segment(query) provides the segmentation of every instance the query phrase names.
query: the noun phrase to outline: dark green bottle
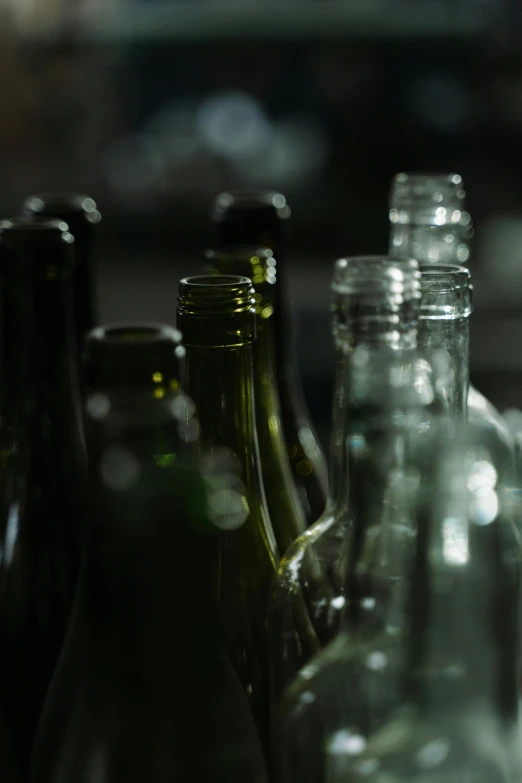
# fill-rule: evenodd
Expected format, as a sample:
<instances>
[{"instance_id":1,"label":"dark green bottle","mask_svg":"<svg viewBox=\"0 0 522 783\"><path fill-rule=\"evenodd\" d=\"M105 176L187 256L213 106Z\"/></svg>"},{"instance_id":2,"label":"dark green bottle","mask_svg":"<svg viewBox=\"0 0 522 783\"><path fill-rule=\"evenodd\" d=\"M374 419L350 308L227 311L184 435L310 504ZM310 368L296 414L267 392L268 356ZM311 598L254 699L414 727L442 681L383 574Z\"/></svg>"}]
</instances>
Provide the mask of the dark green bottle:
<instances>
[{"instance_id":1,"label":"dark green bottle","mask_svg":"<svg viewBox=\"0 0 522 783\"><path fill-rule=\"evenodd\" d=\"M272 294L271 303L273 314L271 318L275 356L275 375L279 392L284 434L293 475L308 525L314 523L324 511L328 489L326 462L308 412L301 387L293 343L291 312L285 277L286 256L285 245L287 226L291 211L284 196L277 192L261 190L231 190L219 194L215 200L211 215L215 230L217 248L225 249L242 245L270 247L276 260L279 281Z\"/></svg>"},{"instance_id":2,"label":"dark green bottle","mask_svg":"<svg viewBox=\"0 0 522 783\"><path fill-rule=\"evenodd\" d=\"M18 771L9 731L3 717L0 711L0 779L5 783L18 783L19 779Z\"/></svg>"},{"instance_id":3,"label":"dark green bottle","mask_svg":"<svg viewBox=\"0 0 522 783\"><path fill-rule=\"evenodd\" d=\"M40 723L31 768L31 783L100 783L217 783L267 783L260 742L247 699L224 648L218 620L218 590L224 541L220 515L213 514L222 487L209 482L183 457L187 423L193 411L186 399L176 393L171 382L179 379L179 334L167 326L131 324L96 328L87 338L85 356L88 385L86 422L90 472L90 524L88 544L71 627Z\"/></svg>"},{"instance_id":4,"label":"dark green bottle","mask_svg":"<svg viewBox=\"0 0 522 783\"><path fill-rule=\"evenodd\" d=\"M96 325L96 281L94 263L92 255L92 247L96 226L102 219L95 201L87 195L78 193L51 193L34 194L26 198L21 208L25 215L55 218L65 221L75 239L75 252L76 260L73 278L73 286L75 305L75 331L78 350L81 351L83 337Z\"/></svg>"},{"instance_id":5,"label":"dark green bottle","mask_svg":"<svg viewBox=\"0 0 522 783\"><path fill-rule=\"evenodd\" d=\"M254 391L256 403L256 424L263 470L264 485L268 509L280 553L285 551L306 528L306 521L294 482L283 433L281 407L276 377L275 344L273 322L277 300L277 279L276 262L270 250L263 248L238 247L230 250L206 252L210 272L217 274L235 274L252 278L255 286L255 308L257 319L257 337L253 345L254 369Z\"/></svg>"},{"instance_id":6,"label":"dark green bottle","mask_svg":"<svg viewBox=\"0 0 522 783\"><path fill-rule=\"evenodd\" d=\"M22 776L26 773L30 749L39 715L67 630L79 570L85 526L85 456L74 342L71 280L74 239L59 221L35 221L15 219L0 222L0 274L2 286L2 378L0 443L2 460L0 472L0 635L2 654L2 671L0 677L0 702L10 731Z\"/></svg>"},{"instance_id":7,"label":"dark green bottle","mask_svg":"<svg viewBox=\"0 0 522 783\"><path fill-rule=\"evenodd\" d=\"M264 741L268 742L268 674L266 620L268 593L278 560L277 548L266 504L255 424L255 404L252 365L252 346L256 332L253 288L249 278L233 276L196 276L180 280L178 322L187 352L186 393L195 403L195 414L201 426L201 440L194 444L206 463L215 455L227 461L232 472L228 491L236 513L230 514L223 556L219 598L224 632L230 656L248 695Z\"/></svg>"}]
</instances>

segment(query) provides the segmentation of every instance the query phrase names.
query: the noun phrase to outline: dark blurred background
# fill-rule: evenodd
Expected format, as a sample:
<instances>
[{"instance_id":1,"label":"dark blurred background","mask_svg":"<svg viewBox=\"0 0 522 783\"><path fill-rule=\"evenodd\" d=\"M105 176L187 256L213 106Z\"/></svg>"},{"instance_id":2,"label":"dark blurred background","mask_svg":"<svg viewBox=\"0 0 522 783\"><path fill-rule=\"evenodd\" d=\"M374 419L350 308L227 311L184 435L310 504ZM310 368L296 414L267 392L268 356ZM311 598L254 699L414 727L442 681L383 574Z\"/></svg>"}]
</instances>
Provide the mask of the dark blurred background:
<instances>
[{"instance_id":1,"label":"dark blurred background","mask_svg":"<svg viewBox=\"0 0 522 783\"><path fill-rule=\"evenodd\" d=\"M306 396L320 435L328 439L333 353L329 328L329 283L333 259L339 256L387 251L387 199L390 177L399 170L457 171L463 176L475 229L472 261L476 306L472 330L472 376L476 385L502 409L522 407L522 59L522 2L516 0L273 0L119 0L2 0L0 7L0 214L16 213L25 194L43 190L80 190L95 198L103 215L97 250L100 318L105 321L135 318L174 322L178 277L202 270L202 253L210 240L207 210L217 191L232 186L263 186L281 189L291 206L293 227L289 269L299 359Z\"/></svg>"}]
</instances>

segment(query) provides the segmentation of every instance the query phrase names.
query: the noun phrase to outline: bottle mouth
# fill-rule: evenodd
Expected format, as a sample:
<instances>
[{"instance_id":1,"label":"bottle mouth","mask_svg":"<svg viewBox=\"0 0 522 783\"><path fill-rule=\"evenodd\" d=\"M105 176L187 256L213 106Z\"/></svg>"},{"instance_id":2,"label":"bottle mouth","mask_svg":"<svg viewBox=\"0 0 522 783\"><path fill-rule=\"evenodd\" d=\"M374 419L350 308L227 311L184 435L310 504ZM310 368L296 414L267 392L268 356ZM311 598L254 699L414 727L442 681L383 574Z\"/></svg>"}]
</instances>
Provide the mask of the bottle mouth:
<instances>
[{"instance_id":1,"label":"bottle mouth","mask_svg":"<svg viewBox=\"0 0 522 783\"><path fill-rule=\"evenodd\" d=\"M391 297L399 297L403 300L412 300L420 298L420 279L419 264L413 259L396 259L384 256L359 256L361 257L341 258L335 262L331 288L338 295L364 297L386 301Z\"/></svg>"},{"instance_id":2,"label":"bottle mouth","mask_svg":"<svg viewBox=\"0 0 522 783\"><path fill-rule=\"evenodd\" d=\"M463 318L469 316L472 311L472 293L471 276L469 270L464 267L456 265L444 265L420 264L421 276L421 290L422 294L421 307L421 319L448 319Z\"/></svg>"},{"instance_id":3,"label":"bottle mouth","mask_svg":"<svg viewBox=\"0 0 522 783\"><path fill-rule=\"evenodd\" d=\"M11 268L21 271L22 267L27 273L31 269L43 271L45 278L50 281L67 276L74 269L74 237L69 231L67 223L61 220L37 217L17 217L0 221L0 250L4 256L5 269Z\"/></svg>"},{"instance_id":4,"label":"bottle mouth","mask_svg":"<svg viewBox=\"0 0 522 783\"><path fill-rule=\"evenodd\" d=\"M170 391L178 391L179 385L180 363L185 355L181 332L176 329L164 324L134 322L101 325L90 331L85 338L84 343L83 359L87 385L132 386L153 386L155 383L162 393L166 393L166 384L170 384Z\"/></svg>"},{"instance_id":5,"label":"bottle mouth","mask_svg":"<svg viewBox=\"0 0 522 783\"><path fill-rule=\"evenodd\" d=\"M88 222L97 223L101 221L101 215L97 208L95 200L85 194L70 192L52 192L29 195L24 201L22 207L23 214L27 216L35 216L62 217L80 215L84 217Z\"/></svg>"},{"instance_id":6,"label":"bottle mouth","mask_svg":"<svg viewBox=\"0 0 522 783\"><path fill-rule=\"evenodd\" d=\"M466 196L461 175L454 173L443 173L401 172L393 178L390 191L389 206L389 219L392 224L412 224L440 226L448 225L464 227L470 224L471 218L465 210L465 200Z\"/></svg>"},{"instance_id":7,"label":"bottle mouth","mask_svg":"<svg viewBox=\"0 0 522 783\"><path fill-rule=\"evenodd\" d=\"M231 275L201 275L184 278L179 282L178 311L184 315L219 316L227 314L231 315L254 312L254 291L251 279L245 276Z\"/></svg>"},{"instance_id":8,"label":"bottle mouth","mask_svg":"<svg viewBox=\"0 0 522 783\"><path fill-rule=\"evenodd\" d=\"M285 196L279 192L266 189L246 189L235 189L219 193L214 202L212 210L212 215L213 219L219 222L232 210L264 211L271 210L278 212L281 219L286 219L290 214L290 209L287 204Z\"/></svg>"}]
</instances>

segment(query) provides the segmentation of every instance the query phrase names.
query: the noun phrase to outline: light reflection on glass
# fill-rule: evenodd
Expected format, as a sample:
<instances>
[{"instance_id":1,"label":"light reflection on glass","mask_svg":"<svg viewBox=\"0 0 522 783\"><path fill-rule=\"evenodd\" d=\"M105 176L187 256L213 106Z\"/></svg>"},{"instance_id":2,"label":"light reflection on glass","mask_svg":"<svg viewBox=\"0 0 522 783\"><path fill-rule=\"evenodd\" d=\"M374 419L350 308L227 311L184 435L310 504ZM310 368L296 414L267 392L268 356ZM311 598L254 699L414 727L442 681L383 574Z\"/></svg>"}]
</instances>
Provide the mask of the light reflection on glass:
<instances>
[{"instance_id":1,"label":"light reflection on glass","mask_svg":"<svg viewBox=\"0 0 522 783\"><path fill-rule=\"evenodd\" d=\"M458 517L448 517L443 522L443 528L442 532L443 538L443 555L446 562L452 565L465 565L469 560L469 544L467 522L466 518Z\"/></svg>"}]
</instances>

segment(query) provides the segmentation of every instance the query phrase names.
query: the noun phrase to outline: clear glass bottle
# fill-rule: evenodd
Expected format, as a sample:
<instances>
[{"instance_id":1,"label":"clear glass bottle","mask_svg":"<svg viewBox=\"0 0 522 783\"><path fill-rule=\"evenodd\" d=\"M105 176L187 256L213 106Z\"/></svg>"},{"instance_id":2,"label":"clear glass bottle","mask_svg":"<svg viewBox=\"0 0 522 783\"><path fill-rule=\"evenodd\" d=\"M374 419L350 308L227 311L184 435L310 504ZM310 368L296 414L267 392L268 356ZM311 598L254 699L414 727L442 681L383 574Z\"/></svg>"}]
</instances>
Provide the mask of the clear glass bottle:
<instances>
[{"instance_id":1,"label":"clear glass bottle","mask_svg":"<svg viewBox=\"0 0 522 783\"><path fill-rule=\"evenodd\" d=\"M15 219L0 223L0 273L2 285L2 375L0 444L2 459L0 470L0 629L3 667L0 677L0 701L10 731L21 774L25 776L36 723L66 634L79 570L85 531L85 495L86 461L74 337L71 280L73 265L73 239L62 222Z\"/></svg>"},{"instance_id":2,"label":"clear glass bottle","mask_svg":"<svg viewBox=\"0 0 522 783\"><path fill-rule=\"evenodd\" d=\"M268 722L269 700L266 625L268 593L279 557L266 502L255 422L255 406L252 355L252 347L256 334L255 298L251 280L245 277L201 275L180 280L177 321L187 353L185 392L195 404L195 414L201 427L201 438L193 443L196 454L208 460L209 455L226 453L228 461L235 467L230 489L237 499L237 531L232 518L224 549L219 598L223 629L230 656L251 703L266 748L268 740Z\"/></svg>"},{"instance_id":3,"label":"clear glass bottle","mask_svg":"<svg viewBox=\"0 0 522 783\"><path fill-rule=\"evenodd\" d=\"M277 263L278 283L272 295L273 314L271 320L271 327L274 337L275 363L275 377L278 386L284 435L294 479L308 525L315 523L324 510L327 493L327 466L307 408L301 386L293 342L290 303L288 299L286 273L286 241L291 210L285 198L281 193L258 189L237 189L220 193L216 198L211 213L211 220L215 227L216 249L226 249L240 245L263 246L270 248Z\"/></svg>"},{"instance_id":4,"label":"clear glass bottle","mask_svg":"<svg viewBox=\"0 0 522 783\"><path fill-rule=\"evenodd\" d=\"M127 324L96 328L87 338L85 356L89 389L86 414L90 475L90 523L88 544L70 632L40 722L31 765L31 783L55 783L62 780L115 783L191 781L198 783L266 782L265 762L250 706L224 647L217 614L221 566L224 555L227 519L221 514L223 486L208 482L186 458L187 424L193 421L193 406L177 391L180 372L179 332L155 324Z\"/></svg>"},{"instance_id":5,"label":"clear glass bottle","mask_svg":"<svg viewBox=\"0 0 522 783\"><path fill-rule=\"evenodd\" d=\"M339 634L302 668L283 696L276 725L275 745L277 770L282 783L327 783L330 747L345 744L354 747L384 722L403 701L405 672L404 640L407 635L407 577L413 559L416 531L416 497L424 480L434 419L430 407L434 399L429 366L415 351L413 325L410 340L403 346L394 338L374 344L361 342L354 350L349 375L350 418L347 428L347 467L350 483L348 514L351 527L341 559L342 597L342 615Z\"/></svg>"},{"instance_id":6,"label":"clear glass bottle","mask_svg":"<svg viewBox=\"0 0 522 783\"><path fill-rule=\"evenodd\" d=\"M429 474L432 479L424 484L416 511L416 540L414 561L407 582L407 604L403 700L381 726L356 732L348 722L342 735L333 733L327 741L323 776L315 778L330 783L391 780L412 781L505 781L517 779L520 773L520 724L517 674L520 600L520 543L512 523L510 503L504 508L502 488L498 485L495 467L480 442L480 432L455 439L447 431L433 442Z\"/></svg>"},{"instance_id":7,"label":"clear glass bottle","mask_svg":"<svg viewBox=\"0 0 522 783\"><path fill-rule=\"evenodd\" d=\"M284 438L279 390L277 384L277 367L275 359L275 337L273 325L278 299L277 263L270 250L263 248L239 247L221 251L208 251L206 255L209 265L209 273L241 275L252 279L255 287L255 306L257 321L257 336L253 345L254 393L256 404L256 424L267 505L280 553L285 551L306 528L306 521L294 480Z\"/></svg>"},{"instance_id":8,"label":"clear glass bottle","mask_svg":"<svg viewBox=\"0 0 522 783\"><path fill-rule=\"evenodd\" d=\"M75 310L75 333L79 353L81 353L84 336L96 325L96 276L92 248L96 225L101 221L101 215L93 198L84 194L72 193L51 192L31 195L24 200L21 213L30 217L56 218L65 221L75 240L75 267L73 277L73 287Z\"/></svg>"},{"instance_id":9,"label":"clear glass bottle","mask_svg":"<svg viewBox=\"0 0 522 783\"><path fill-rule=\"evenodd\" d=\"M421 264L467 264L470 257L470 241L472 234L472 224L470 216L465 210L465 193L462 177L457 174L400 173L395 176L392 183L390 198L390 256L415 258ZM515 464L515 446L512 436L499 411L470 383L467 402L470 419L481 426L488 442L496 440L495 451L503 455L500 459L503 464L512 463L514 476ZM459 358L453 353L453 361Z\"/></svg>"},{"instance_id":10,"label":"clear glass bottle","mask_svg":"<svg viewBox=\"0 0 522 783\"><path fill-rule=\"evenodd\" d=\"M272 587L269 615L269 632L271 652L271 680L272 702L274 710L285 687L318 650L325 646L338 632L345 599L345 586L343 572L345 553L351 553L353 530L352 514L348 502L352 481L349 470L351 434L354 416L362 415L357 408L361 391L354 386L353 379L358 370L357 361L366 355L369 363L409 351L413 356L420 299L419 271L416 262L377 257L340 259L336 264L332 286L334 294L333 327L338 357L334 401L330 498L324 516L300 537L282 559Z\"/></svg>"}]
</instances>

